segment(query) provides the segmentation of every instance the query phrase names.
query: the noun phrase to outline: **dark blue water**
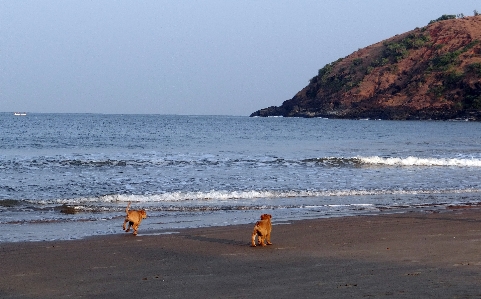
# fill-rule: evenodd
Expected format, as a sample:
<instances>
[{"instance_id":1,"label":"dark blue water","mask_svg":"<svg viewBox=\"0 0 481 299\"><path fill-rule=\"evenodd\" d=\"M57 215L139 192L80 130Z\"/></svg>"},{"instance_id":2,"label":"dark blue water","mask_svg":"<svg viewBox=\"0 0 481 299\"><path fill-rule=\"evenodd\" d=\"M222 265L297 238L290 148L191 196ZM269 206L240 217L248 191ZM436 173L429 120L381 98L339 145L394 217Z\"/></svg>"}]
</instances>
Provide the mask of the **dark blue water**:
<instances>
[{"instance_id":1,"label":"dark blue water","mask_svg":"<svg viewBox=\"0 0 481 299\"><path fill-rule=\"evenodd\" d=\"M284 118L258 118L218 116L56 114L30 114L24 116L2 113L0 120L0 224L9 226L0 237L0 241L11 241L78 238L97 234L120 233L125 206L131 200L134 207L147 208L149 216L142 224L140 234L180 228L254 222L262 211L272 213L276 221L373 213L386 209L400 211L404 209L424 207L445 207L451 204L480 202L481 186L481 124L474 122L435 122L381 121ZM64 213L71 207L76 214Z\"/></svg>"}]
</instances>

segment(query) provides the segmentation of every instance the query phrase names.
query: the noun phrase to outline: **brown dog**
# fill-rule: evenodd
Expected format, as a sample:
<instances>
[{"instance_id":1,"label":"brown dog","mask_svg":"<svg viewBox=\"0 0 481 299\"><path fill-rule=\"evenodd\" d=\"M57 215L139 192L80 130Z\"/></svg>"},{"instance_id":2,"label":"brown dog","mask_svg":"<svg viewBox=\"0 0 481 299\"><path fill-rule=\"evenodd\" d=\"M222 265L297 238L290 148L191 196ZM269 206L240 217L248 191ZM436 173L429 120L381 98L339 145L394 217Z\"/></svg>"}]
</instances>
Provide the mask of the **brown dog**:
<instances>
[{"instance_id":1,"label":"brown dog","mask_svg":"<svg viewBox=\"0 0 481 299\"><path fill-rule=\"evenodd\" d=\"M266 246L265 242L267 242L267 245L272 245L270 238L272 228L271 221L272 216L269 214L264 214L262 215L261 216L261 220L256 222L252 234L251 246L256 248L255 240L256 234L258 237L258 241L259 245L264 246Z\"/></svg>"},{"instance_id":2,"label":"brown dog","mask_svg":"<svg viewBox=\"0 0 481 299\"><path fill-rule=\"evenodd\" d=\"M143 219L147 218L147 215L145 210L144 209L140 210L133 210L129 211L129 209L131 202L129 202L126 208L126 217L123 224L123 229L127 232L131 231L130 230L131 225L132 226L134 231L133 232L134 235L137 235L137 231L140 224L142 220ZM126 225L127 221L129 223L127 228L126 230Z\"/></svg>"}]
</instances>

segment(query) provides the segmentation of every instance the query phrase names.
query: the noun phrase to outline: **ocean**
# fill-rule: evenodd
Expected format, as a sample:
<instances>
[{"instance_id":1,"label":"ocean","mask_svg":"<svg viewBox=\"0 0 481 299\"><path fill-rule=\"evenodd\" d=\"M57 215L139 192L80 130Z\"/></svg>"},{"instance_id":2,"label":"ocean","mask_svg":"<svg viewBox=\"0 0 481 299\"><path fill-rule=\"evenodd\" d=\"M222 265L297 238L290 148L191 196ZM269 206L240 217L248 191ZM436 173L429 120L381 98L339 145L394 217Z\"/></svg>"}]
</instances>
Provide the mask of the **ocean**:
<instances>
[{"instance_id":1,"label":"ocean","mask_svg":"<svg viewBox=\"0 0 481 299\"><path fill-rule=\"evenodd\" d=\"M255 223L262 213L272 214L274 224L285 224L292 220L386 213L401 213L416 210L436 211L458 205L478 205L481 201L481 123L460 121L410 121L311 119L299 118L253 118L237 116L120 115L86 114L29 114L17 117L12 113L0 113L0 223L3 227L0 242L11 242L77 239L96 235L121 234L126 204L131 201L133 209L146 208L148 216L140 226L139 235L166 234L185 228Z\"/></svg>"}]
</instances>

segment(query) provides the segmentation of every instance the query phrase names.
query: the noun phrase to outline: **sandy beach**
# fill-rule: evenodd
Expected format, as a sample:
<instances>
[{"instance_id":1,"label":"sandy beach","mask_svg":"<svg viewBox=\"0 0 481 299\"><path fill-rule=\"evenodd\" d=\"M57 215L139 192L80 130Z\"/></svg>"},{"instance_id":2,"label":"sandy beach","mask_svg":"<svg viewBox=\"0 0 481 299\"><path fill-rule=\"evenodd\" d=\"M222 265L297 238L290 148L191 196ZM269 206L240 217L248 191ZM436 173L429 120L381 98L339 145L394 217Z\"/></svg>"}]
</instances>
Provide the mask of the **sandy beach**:
<instances>
[{"instance_id":1,"label":"sandy beach","mask_svg":"<svg viewBox=\"0 0 481 299\"><path fill-rule=\"evenodd\" d=\"M249 247L252 225L191 229L147 235L142 235L142 226L137 237L119 230L119 234L73 241L14 243L0 243L1 273L0 298L250 298L254 297L281 298L481 298L481 210L477 208L456 208L440 212L430 211L372 216L361 216L274 223L272 234L273 245L265 247Z\"/></svg>"}]
</instances>

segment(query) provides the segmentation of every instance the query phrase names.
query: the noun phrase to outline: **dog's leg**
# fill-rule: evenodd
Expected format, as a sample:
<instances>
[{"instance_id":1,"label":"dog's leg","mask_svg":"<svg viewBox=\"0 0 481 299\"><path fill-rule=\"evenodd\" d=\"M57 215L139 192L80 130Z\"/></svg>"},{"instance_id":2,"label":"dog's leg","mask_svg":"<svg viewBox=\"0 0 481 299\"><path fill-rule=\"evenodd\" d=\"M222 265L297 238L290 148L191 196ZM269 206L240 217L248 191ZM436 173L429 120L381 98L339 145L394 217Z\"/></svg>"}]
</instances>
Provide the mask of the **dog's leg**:
<instances>
[{"instance_id":1,"label":"dog's leg","mask_svg":"<svg viewBox=\"0 0 481 299\"><path fill-rule=\"evenodd\" d=\"M259 243L262 247L266 246L265 243L265 237L260 235L259 234L258 240L259 238Z\"/></svg>"},{"instance_id":2,"label":"dog's leg","mask_svg":"<svg viewBox=\"0 0 481 299\"><path fill-rule=\"evenodd\" d=\"M134 235L137 235L138 227L139 227L139 223L134 223L133 228L134 231L133 232Z\"/></svg>"},{"instance_id":3,"label":"dog's leg","mask_svg":"<svg viewBox=\"0 0 481 299\"><path fill-rule=\"evenodd\" d=\"M133 222L132 221L128 221L128 225L126 231L127 232L129 232L131 227L133 224Z\"/></svg>"},{"instance_id":4,"label":"dog's leg","mask_svg":"<svg viewBox=\"0 0 481 299\"><path fill-rule=\"evenodd\" d=\"M134 236L137 236L137 230L139 229L139 225L138 224L134 224L133 229L134 227L134 233L133 231Z\"/></svg>"},{"instance_id":5,"label":"dog's leg","mask_svg":"<svg viewBox=\"0 0 481 299\"><path fill-rule=\"evenodd\" d=\"M268 232L266 236L267 245L272 245L270 238L270 232Z\"/></svg>"},{"instance_id":6,"label":"dog's leg","mask_svg":"<svg viewBox=\"0 0 481 299\"><path fill-rule=\"evenodd\" d=\"M258 240L258 245L261 245L262 247L263 240L262 239L262 235L258 232L257 236Z\"/></svg>"},{"instance_id":7,"label":"dog's leg","mask_svg":"<svg viewBox=\"0 0 481 299\"><path fill-rule=\"evenodd\" d=\"M142 218L140 218L138 222L134 224L134 235L137 235L137 232L140 225L142 221Z\"/></svg>"},{"instance_id":8,"label":"dog's leg","mask_svg":"<svg viewBox=\"0 0 481 299\"><path fill-rule=\"evenodd\" d=\"M255 240L255 236L256 238L257 232L255 228L252 234L251 241L251 247L256 247Z\"/></svg>"},{"instance_id":9,"label":"dog's leg","mask_svg":"<svg viewBox=\"0 0 481 299\"><path fill-rule=\"evenodd\" d=\"M124 220L123 226L122 227L125 232L126 230L126 223L129 222L127 218Z\"/></svg>"}]
</instances>

